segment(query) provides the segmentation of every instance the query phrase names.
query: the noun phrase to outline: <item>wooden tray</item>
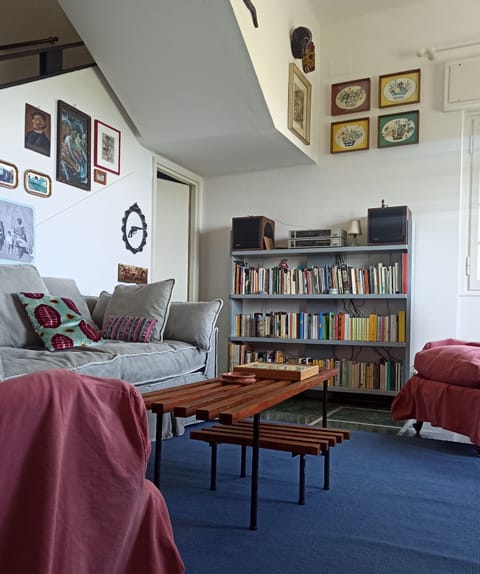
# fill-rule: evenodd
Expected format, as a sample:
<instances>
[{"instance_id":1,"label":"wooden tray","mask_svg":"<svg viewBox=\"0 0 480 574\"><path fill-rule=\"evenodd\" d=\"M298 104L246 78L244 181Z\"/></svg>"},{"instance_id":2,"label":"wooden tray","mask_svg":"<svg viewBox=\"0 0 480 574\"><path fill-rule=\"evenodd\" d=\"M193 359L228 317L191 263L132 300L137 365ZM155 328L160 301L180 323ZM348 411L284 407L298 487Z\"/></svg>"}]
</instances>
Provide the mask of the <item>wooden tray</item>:
<instances>
[{"instance_id":1,"label":"wooden tray","mask_svg":"<svg viewBox=\"0 0 480 574\"><path fill-rule=\"evenodd\" d=\"M254 362L249 364L239 365L234 367L234 372L246 372L253 373L260 378L280 379L298 381L315 375L319 373L319 365L301 365L281 364Z\"/></svg>"},{"instance_id":2,"label":"wooden tray","mask_svg":"<svg viewBox=\"0 0 480 574\"><path fill-rule=\"evenodd\" d=\"M251 372L227 372L221 374L220 379L222 383L229 384L238 384L245 385L253 383L256 381L256 375Z\"/></svg>"}]
</instances>

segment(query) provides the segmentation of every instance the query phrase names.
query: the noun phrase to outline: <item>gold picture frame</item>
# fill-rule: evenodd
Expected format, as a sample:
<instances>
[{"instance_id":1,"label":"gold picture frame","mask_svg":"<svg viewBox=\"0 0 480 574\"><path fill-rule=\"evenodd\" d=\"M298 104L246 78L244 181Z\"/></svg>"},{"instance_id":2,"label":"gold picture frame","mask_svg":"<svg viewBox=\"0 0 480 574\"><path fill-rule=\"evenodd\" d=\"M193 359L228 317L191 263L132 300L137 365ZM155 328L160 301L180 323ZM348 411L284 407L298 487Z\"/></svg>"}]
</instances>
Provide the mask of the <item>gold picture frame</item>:
<instances>
[{"instance_id":1,"label":"gold picture frame","mask_svg":"<svg viewBox=\"0 0 480 574\"><path fill-rule=\"evenodd\" d=\"M364 117L345 121L335 122L331 124L330 151L332 154L365 150L369 149L370 133L370 117Z\"/></svg>"},{"instance_id":2,"label":"gold picture frame","mask_svg":"<svg viewBox=\"0 0 480 574\"><path fill-rule=\"evenodd\" d=\"M26 169L24 175L24 186L26 192L36 196L43 197L47 198L51 196L52 188L51 179L49 175L30 169Z\"/></svg>"},{"instance_id":3,"label":"gold picture frame","mask_svg":"<svg viewBox=\"0 0 480 574\"><path fill-rule=\"evenodd\" d=\"M311 103L311 84L295 64L290 62L289 73L288 110L288 129L298 137L306 145L310 144Z\"/></svg>"},{"instance_id":4,"label":"gold picture frame","mask_svg":"<svg viewBox=\"0 0 480 574\"><path fill-rule=\"evenodd\" d=\"M421 69L413 69L400 72L379 76L379 108L384 108L402 105L412 104L420 102L420 91Z\"/></svg>"}]
</instances>

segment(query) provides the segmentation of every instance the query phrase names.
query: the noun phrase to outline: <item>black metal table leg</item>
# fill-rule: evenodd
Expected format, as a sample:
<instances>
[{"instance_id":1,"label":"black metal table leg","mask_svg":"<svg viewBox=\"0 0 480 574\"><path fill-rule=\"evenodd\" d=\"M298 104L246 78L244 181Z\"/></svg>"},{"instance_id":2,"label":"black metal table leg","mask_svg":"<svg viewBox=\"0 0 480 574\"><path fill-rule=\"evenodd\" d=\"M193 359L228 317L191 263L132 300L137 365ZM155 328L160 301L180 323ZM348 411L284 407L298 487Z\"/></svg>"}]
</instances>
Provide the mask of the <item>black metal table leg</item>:
<instances>
[{"instance_id":1,"label":"black metal table leg","mask_svg":"<svg viewBox=\"0 0 480 574\"><path fill-rule=\"evenodd\" d=\"M251 489L250 521L250 530L257 530L258 489L259 454L259 443L260 421L260 414L255 414L253 421L253 433L252 456L252 466Z\"/></svg>"},{"instance_id":2,"label":"black metal table leg","mask_svg":"<svg viewBox=\"0 0 480 574\"><path fill-rule=\"evenodd\" d=\"M330 448L327 448L327 449L324 454L324 487L323 485L324 490L329 490L330 486Z\"/></svg>"},{"instance_id":3,"label":"black metal table leg","mask_svg":"<svg viewBox=\"0 0 480 574\"><path fill-rule=\"evenodd\" d=\"M327 426L327 414L328 392L328 381L326 380L324 381L323 382L323 410L322 423L322 427L326 428Z\"/></svg>"},{"instance_id":4,"label":"black metal table leg","mask_svg":"<svg viewBox=\"0 0 480 574\"><path fill-rule=\"evenodd\" d=\"M241 469L240 476L242 477L246 477L246 459L247 449L245 445L241 445Z\"/></svg>"},{"instance_id":5,"label":"black metal table leg","mask_svg":"<svg viewBox=\"0 0 480 574\"><path fill-rule=\"evenodd\" d=\"M217 463L217 443L210 443L211 450L211 462L210 485L210 490L215 491L216 489L216 485Z\"/></svg>"},{"instance_id":6,"label":"black metal table leg","mask_svg":"<svg viewBox=\"0 0 480 574\"><path fill-rule=\"evenodd\" d=\"M300 453L299 474L299 497L298 504L303 505L305 504L305 455Z\"/></svg>"},{"instance_id":7,"label":"black metal table leg","mask_svg":"<svg viewBox=\"0 0 480 574\"><path fill-rule=\"evenodd\" d=\"M160 489L160 477L161 459L162 437L163 408L156 412L156 443L155 447L154 468L154 484Z\"/></svg>"}]
</instances>

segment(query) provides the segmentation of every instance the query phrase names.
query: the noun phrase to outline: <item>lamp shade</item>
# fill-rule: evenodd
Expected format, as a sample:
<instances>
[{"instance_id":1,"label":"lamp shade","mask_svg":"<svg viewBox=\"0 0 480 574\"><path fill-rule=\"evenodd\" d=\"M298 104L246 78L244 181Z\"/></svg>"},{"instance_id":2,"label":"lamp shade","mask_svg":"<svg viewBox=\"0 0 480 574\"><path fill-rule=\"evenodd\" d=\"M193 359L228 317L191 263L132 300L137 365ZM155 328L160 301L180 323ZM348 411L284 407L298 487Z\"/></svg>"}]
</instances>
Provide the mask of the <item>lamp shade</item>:
<instances>
[{"instance_id":1,"label":"lamp shade","mask_svg":"<svg viewBox=\"0 0 480 574\"><path fill-rule=\"evenodd\" d=\"M359 219L355 219L350 222L347 233L350 235L360 235L361 233L361 225Z\"/></svg>"}]
</instances>

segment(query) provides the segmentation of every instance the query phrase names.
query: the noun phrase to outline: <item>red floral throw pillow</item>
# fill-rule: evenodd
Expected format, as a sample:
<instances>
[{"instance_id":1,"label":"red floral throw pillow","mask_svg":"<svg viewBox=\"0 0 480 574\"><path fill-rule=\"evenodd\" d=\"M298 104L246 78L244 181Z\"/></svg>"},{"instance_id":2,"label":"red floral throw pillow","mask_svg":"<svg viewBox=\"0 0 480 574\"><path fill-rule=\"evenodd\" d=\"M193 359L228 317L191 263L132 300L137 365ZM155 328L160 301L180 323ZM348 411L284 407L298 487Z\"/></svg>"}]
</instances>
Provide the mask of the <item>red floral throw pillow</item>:
<instances>
[{"instance_id":1,"label":"red floral throw pillow","mask_svg":"<svg viewBox=\"0 0 480 574\"><path fill-rule=\"evenodd\" d=\"M156 319L144 317L118 316L111 315L105 318L102 328L102 337L106 339L111 339L129 342L141 342L146 343L150 342L151 336L158 321Z\"/></svg>"},{"instance_id":2,"label":"red floral throw pillow","mask_svg":"<svg viewBox=\"0 0 480 574\"><path fill-rule=\"evenodd\" d=\"M90 324L85 321L72 300L67 298L57 297L41 293L21 292L18 296L26 311L33 328L43 341L45 347L51 351L68 349L102 343L101 334Z\"/></svg>"}]
</instances>

